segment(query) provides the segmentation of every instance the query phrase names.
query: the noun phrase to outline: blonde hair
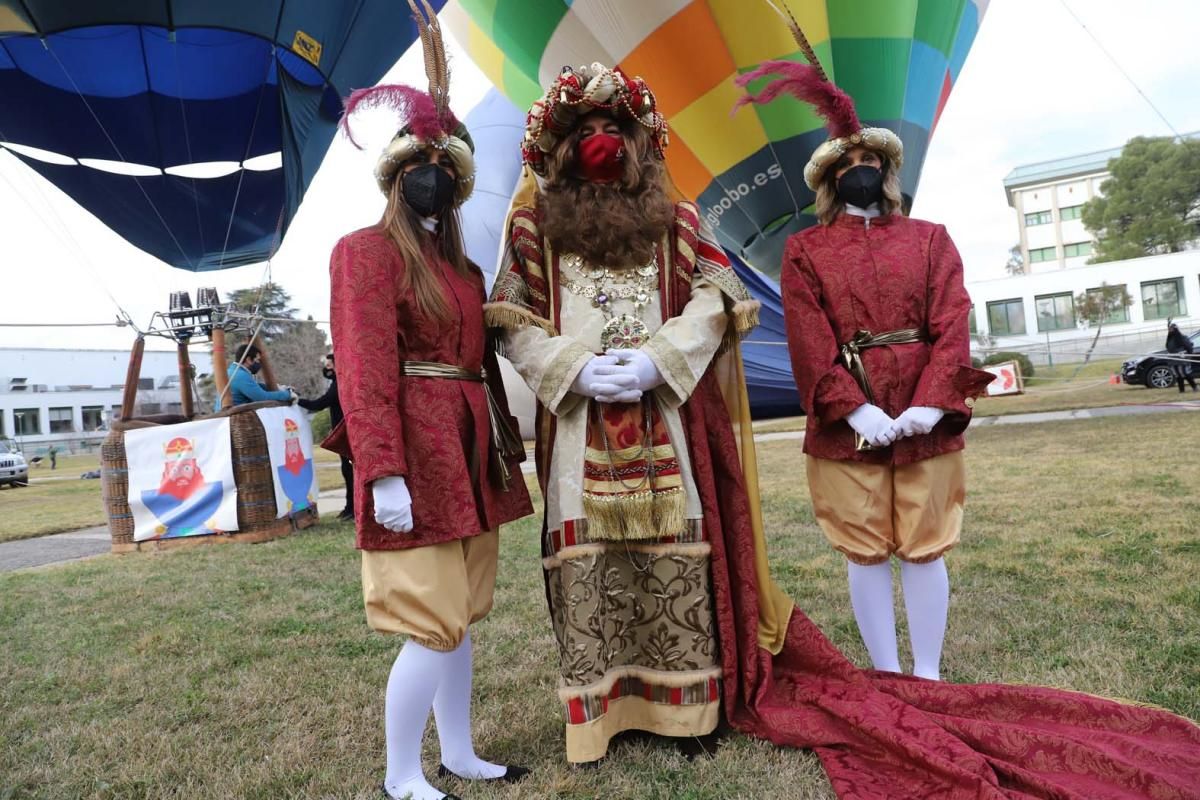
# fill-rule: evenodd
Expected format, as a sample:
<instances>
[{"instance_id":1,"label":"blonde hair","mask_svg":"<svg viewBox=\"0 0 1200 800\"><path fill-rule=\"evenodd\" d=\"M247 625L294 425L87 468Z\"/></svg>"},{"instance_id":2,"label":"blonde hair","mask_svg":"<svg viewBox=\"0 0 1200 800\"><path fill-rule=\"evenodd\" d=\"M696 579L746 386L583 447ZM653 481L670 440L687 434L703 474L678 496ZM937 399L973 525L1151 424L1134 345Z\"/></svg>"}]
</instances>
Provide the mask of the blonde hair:
<instances>
[{"instance_id":1,"label":"blonde hair","mask_svg":"<svg viewBox=\"0 0 1200 800\"><path fill-rule=\"evenodd\" d=\"M814 208L819 224L829 225L843 212L845 204L836 196L836 171L832 165L826 171L816 191ZM892 169L890 160L883 154L879 153L883 163L883 174L882 197L880 204L881 215L889 215L895 213L903 213L903 200L898 173Z\"/></svg>"},{"instance_id":2,"label":"blonde hair","mask_svg":"<svg viewBox=\"0 0 1200 800\"><path fill-rule=\"evenodd\" d=\"M387 204L379 224L380 228L395 244L405 264L402 284L413 291L417 305L422 312L442 321L449 319L449 307L441 285L429 262L433 257L442 256L457 273L467 278L478 277L482 286L482 274L480 269L466 257L462 237L458 208L447 208L440 216L433 246L428 243L420 218L403 197L402 181L399 177L404 169L402 164L387 194Z\"/></svg>"}]
</instances>

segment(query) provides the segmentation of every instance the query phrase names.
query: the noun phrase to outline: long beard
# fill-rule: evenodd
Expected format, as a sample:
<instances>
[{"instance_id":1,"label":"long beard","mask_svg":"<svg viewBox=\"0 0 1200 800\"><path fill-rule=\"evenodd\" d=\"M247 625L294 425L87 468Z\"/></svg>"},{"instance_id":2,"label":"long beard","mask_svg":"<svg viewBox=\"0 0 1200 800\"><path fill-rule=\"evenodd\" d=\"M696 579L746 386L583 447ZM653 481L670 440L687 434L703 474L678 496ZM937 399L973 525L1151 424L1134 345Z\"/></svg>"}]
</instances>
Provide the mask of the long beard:
<instances>
[{"instance_id":1,"label":"long beard","mask_svg":"<svg viewBox=\"0 0 1200 800\"><path fill-rule=\"evenodd\" d=\"M159 494L165 494L170 495L181 501L187 499L203 486L204 481L198 465L194 465L191 477L181 482L175 478L175 473L170 466L164 468L164 474L159 489Z\"/></svg>"},{"instance_id":2,"label":"long beard","mask_svg":"<svg viewBox=\"0 0 1200 800\"><path fill-rule=\"evenodd\" d=\"M572 181L559 188L546 190L540 194L538 202L543 232L558 251L579 254L591 263L614 267L641 265L653 261L657 246L670 227L674 214L673 205L660 185L655 181L637 195L622 191L617 184L600 184Z\"/></svg>"},{"instance_id":3,"label":"long beard","mask_svg":"<svg viewBox=\"0 0 1200 800\"><path fill-rule=\"evenodd\" d=\"M302 450L297 442L295 447L289 445L285 449L285 469L293 475L298 475L303 467L305 460Z\"/></svg>"}]
</instances>

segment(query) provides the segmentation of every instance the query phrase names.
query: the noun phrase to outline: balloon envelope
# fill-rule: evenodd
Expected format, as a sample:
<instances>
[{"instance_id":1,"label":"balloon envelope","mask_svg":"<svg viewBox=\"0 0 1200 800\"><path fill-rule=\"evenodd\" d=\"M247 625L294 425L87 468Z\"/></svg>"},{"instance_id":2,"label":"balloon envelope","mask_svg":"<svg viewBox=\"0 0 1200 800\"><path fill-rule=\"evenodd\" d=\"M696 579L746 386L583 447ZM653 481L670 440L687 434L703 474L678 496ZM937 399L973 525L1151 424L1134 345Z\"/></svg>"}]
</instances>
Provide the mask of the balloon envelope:
<instances>
[{"instance_id":1,"label":"balloon envelope","mask_svg":"<svg viewBox=\"0 0 1200 800\"><path fill-rule=\"evenodd\" d=\"M504 224L512 196L521 172L520 144L524 134L525 112L517 107L496 89L491 89L464 120L475 145L476 177L474 191L461 210L465 249L469 258L482 268L489 289L495 277Z\"/></svg>"},{"instance_id":2,"label":"balloon envelope","mask_svg":"<svg viewBox=\"0 0 1200 800\"><path fill-rule=\"evenodd\" d=\"M221 269L266 260L276 251L335 133L345 94L377 82L417 37L407 4L393 0L130 0L108 3L49 0L0 0L0 143L14 145L9 152L48 179L132 244L172 265L191 270ZM28 147L60 155L52 162Z\"/></svg>"}]
</instances>

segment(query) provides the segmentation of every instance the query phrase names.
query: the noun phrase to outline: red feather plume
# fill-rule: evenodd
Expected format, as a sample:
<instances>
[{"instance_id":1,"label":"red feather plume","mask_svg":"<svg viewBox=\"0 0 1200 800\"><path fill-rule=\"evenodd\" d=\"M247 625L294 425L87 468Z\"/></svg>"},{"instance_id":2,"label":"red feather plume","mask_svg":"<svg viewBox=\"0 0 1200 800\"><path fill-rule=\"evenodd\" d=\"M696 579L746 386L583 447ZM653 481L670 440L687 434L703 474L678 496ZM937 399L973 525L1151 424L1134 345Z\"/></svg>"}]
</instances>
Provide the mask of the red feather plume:
<instances>
[{"instance_id":1,"label":"red feather plume","mask_svg":"<svg viewBox=\"0 0 1200 800\"><path fill-rule=\"evenodd\" d=\"M448 109L439 116L435 101L427 92L402 84L390 84L355 90L347 100L339 126L355 147L363 149L354 138L349 122L351 115L361 108L389 107L396 111L400 118L400 129L407 127L416 137L429 142L446 133L454 131L459 122Z\"/></svg>"},{"instance_id":2,"label":"red feather plume","mask_svg":"<svg viewBox=\"0 0 1200 800\"><path fill-rule=\"evenodd\" d=\"M852 98L828 80L812 65L783 60L765 61L756 69L737 78L735 82L740 87L744 88L755 79L766 76L777 76L757 95L748 94L740 98L735 105L734 111L749 103L767 103L784 93L790 94L801 100L814 106L818 114L825 118L829 132L833 138L847 137L862 129Z\"/></svg>"}]
</instances>

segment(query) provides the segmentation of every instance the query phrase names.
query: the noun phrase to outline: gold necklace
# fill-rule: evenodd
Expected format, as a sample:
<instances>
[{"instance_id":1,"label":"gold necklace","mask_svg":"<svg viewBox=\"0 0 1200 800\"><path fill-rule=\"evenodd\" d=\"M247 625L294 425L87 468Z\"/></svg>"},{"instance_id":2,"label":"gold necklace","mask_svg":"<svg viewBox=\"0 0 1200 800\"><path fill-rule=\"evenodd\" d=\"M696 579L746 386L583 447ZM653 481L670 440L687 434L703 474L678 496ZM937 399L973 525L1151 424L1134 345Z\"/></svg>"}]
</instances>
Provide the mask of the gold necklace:
<instances>
[{"instance_id":1,"label":"gold necklace","mask_svg":"<svg viewBox=\"0 0 1200 800\"><path fill-rule=\"evenodd\" d=\"M590 299L593 306L599 309L606 320L600 335L602 349L636 349L649 339L649 330L640 317L643 310L649 303L658 283L659 270L656 262L625 270L614 271L605 266L590 266L579 254L569 253L562 256L561 262L590 283L575 280L567 275L564 284L572 293ZM618 299L629 300L633 303L635 313L616 315L611 302Z\"/></svg>"}]
</instances>

